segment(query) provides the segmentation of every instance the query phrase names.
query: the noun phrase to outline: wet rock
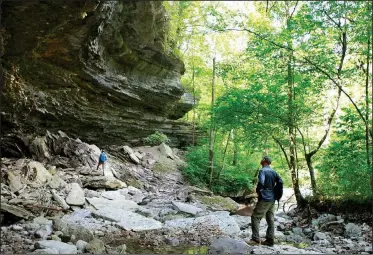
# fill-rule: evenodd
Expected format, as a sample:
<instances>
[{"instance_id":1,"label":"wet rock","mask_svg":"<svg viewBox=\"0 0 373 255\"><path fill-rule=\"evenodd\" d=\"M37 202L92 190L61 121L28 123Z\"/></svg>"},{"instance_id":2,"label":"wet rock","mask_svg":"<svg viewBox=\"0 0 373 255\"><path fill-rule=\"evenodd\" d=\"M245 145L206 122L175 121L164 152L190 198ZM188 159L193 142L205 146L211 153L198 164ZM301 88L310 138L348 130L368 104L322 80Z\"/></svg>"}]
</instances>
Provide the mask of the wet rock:
<instances>
[{"instance_id":1,"label":"wet rock","mask_svg":"<svg viewBox=\"0 0 373 255\"><path fill-rule=\"evenodd\" d=\"M71 183L71 188L66 198L66 203L70 205L84 205L85 203L84 191L83 190L78 183Z\"/></svg>"},{"instance_id":2,"label":"wet rock","mask_svg":"<svg viewBox=\"0 0 373 255\"><path fill-rule=\"evenodd\" d=\"M292 229L292 231L294 234L295 235L304 236L304 234L302 228L296 227Z\"/></svg>"},{"instance_id":3,"label":"wet rock","mask_svg":"<svg viewBox=\"0 0 373 255\"><path fill-rule=\"evenodd\" d=\"M245 242L241 240L237 240L229 238L217 238L210 246L208 252L210 254L249 254L251 250L249 245L245 243Z\"/></svg>"},{"instance_id":4,"label":"wet rock","mask_svg":"<svg viewBox=\"0 0 373 255\"><path fill-rule=\"evenodd\" d=\"M362 233L361 227L353 223L348 223L345 227L345 236L348 237L357 237L361 236L361 231Z\"/></svg>"},{"instance_id":5,"label":"wet rock","mask_svg":"<svg viewBox=\"0 0 373 255\"><path fill-rule=\"evenodd\" d=\"M90 253L97 254L103 253L105 250L105 245L103 241L99 239L96 238L92 240L86 245L86 251Z\"/></svg>"},{"instance_id":6,"label":"wet rock","mask_svg":"<svg viewBox=\"0 0 373 255\"><path fill-rule=\"evenodd\" d=\"M7 204L2 202L0 208L2 212L3 211L7 212L21 218L28 219L28 218L33 216L34 215L30 212L21 207L16 206Z\"/></svg>"},{"instance_id":7,"label":"wet rock","mask_svg":"<svg viewBox=\"0 0 373 255\"><path fill-rule=\"evenodd\" d=\"M158 229L162 227L162 223L153 219L145 217L141 215L127 210L114 208L103 208L91 213L97 217L116 222L115 225L123 229L128 230L138 231Z\"/></svg>"},{"instance_id":8,"label":"wet rock","mask_svg":"<svg viewBox=\"0 0 373 255\"><path fill-rule=\"evenodd\" d=\"M325 222L336 221L337 219L338 218L334 215L330 214L324 214L319 217L320 218L314 219L312 221L312 226L314 226L314 227L327 223Z\"/></svg>"},{"instance_id":9,"label":"wet rock","mask_svg":"<svg viewBox=\"0 0 373 255\"><path fill-rule=\"evenodd\" d=\"M77 249L75 245L72 245L64 243L59 241L49 240L42 240L44 241L39 241L34 244L35 248L40 249L53 248L57 249L60 254L77 254Z\"/></svg>"},{"instance_id":10,"label":"wet rock","mask_svg":"<svg viewBox=\"0 0 373 255\"><path fill-rule=\"evenodd\" d=\"M173 201L172 200L172 204L180 211L194 215L199 214L197 213L202 212L202 209L199 208L195 206L189 204Z\"/></svg>"}]
</instances>

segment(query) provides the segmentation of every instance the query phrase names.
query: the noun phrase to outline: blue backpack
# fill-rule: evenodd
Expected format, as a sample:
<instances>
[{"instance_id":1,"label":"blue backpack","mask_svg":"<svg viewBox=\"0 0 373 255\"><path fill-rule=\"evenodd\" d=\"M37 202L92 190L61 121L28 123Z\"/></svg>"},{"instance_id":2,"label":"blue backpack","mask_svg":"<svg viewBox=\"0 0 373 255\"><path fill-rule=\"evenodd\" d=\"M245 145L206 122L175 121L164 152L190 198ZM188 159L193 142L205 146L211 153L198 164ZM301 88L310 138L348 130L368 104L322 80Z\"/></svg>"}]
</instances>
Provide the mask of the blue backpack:
<instances>
[{"instance_id":1,"label":"blue backpack","mask_svg":"<svg viewBox=\"0 0 373 255\"><path fill-rule=\"evenodd\" d=\"M104 162L104 160L105 162L107 158L105 153L101 153L100 156L100 161Z\"/></svg>"}]
</instances>

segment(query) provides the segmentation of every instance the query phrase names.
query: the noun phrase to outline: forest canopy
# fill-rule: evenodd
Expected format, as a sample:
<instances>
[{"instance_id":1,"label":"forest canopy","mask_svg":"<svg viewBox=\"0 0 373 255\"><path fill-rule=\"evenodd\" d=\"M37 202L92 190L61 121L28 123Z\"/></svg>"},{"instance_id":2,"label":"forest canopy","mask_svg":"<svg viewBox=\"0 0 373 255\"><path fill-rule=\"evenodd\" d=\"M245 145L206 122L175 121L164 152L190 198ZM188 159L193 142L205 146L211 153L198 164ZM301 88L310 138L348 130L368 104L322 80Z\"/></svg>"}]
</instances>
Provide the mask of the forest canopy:
<instances>
[{"instance_id":1,"label":"forest canopy","mask_svg":"<svg viewBox=\"0 0 373 255\"><path fill-rule=\"evenodd\" d=\"M206 132L204 138L195 138L194 145L189 148L187 155L188 166L183 171L193 184L212 188L215 192L233 196L243 191L252 189L258 171L260 158L266 154L273 158L273 168L285 179L285 186L293 187L298 204L305 199L300 192L301 188L310 188L317 197L340 199L371 199L372 153L372 3L368 1L277 1L228 2L214 1L164 1L170 23L167 40L164 46L169 53L179 56L184 62L187 70L182 79L183 88L195 97L197 106L183 118L192 123L196 129Z\"/></svg>"}]
</instances>

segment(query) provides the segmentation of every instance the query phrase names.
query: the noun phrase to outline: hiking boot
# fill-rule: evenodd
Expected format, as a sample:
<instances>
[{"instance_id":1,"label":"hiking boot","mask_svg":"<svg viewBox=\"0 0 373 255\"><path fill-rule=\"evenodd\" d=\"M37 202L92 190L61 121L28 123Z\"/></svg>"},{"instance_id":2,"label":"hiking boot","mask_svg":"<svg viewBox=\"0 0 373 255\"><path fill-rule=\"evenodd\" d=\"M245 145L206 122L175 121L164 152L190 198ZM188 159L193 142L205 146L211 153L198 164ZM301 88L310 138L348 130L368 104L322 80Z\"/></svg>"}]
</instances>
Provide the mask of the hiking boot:
<instances>
[{"instance_id":1,"label":"hiking boot","mask_svg":"<svg viewBox=\"0 0 373 255\"><path fill-rule=\"evenodd\" d=\"M248 241L247 244L250 245L260 245L261 243L261 241L260 240L252 239Z\"/></svg>"},{"instance_id":2,"label":"hiking boot","mask_svg":"<svg viewBox=\"0 0 373 255\"><path fill-rule=\"evenodd\" d=\"M262 243L263 245L270 246L274 246L274 240L272 239L267 239L263 242Z\"/></svg>"}]
</instances>

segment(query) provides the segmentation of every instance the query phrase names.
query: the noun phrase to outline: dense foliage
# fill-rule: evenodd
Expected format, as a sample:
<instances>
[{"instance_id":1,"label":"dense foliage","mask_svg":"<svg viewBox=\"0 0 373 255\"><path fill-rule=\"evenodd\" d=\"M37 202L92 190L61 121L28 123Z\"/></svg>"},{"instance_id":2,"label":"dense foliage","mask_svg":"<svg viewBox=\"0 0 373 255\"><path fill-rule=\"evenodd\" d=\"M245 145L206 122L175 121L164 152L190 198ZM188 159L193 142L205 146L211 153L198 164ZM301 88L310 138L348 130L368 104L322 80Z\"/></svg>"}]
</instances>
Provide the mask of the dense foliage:
<instances>
[{"instance_id":1,"label":"dense foliage","mask_svg":"<svg viewBox=\"0 0 373 255\"><path fill-rule=\"evenodd\" d=\"M367 199L373 197L370 186L372 154L372 112L371 91L372 69L371 24L372 4L367 1L321 1L315 2L293 1L223 2L165 2L165 6L170 14L170 50L182 57L188 70L181 80L185 89L199 99L198 105L184 118L200 128L206 130L206 138L196 142L187 153L188 165L185 169L185 173L194 185L209 186L215 191L224 194L232 194L253 187L260 159L264 154L273 157L273 166L285 180L285 185L294 188L298 202L305 201L299 189L306 187L311 188L317 197Z\"/></svg>"}]
</instances>

